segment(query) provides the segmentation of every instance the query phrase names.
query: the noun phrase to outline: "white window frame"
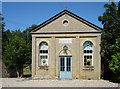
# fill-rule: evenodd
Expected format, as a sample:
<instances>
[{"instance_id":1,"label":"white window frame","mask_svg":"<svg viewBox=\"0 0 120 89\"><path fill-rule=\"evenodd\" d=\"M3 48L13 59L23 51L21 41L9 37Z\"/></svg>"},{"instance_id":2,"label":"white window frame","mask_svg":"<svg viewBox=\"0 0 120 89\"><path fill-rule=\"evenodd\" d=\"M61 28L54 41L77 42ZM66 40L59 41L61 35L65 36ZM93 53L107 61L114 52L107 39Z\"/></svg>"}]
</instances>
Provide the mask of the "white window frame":
<instances>
[{"instance_id":1,"label":"white window frame","mask_svg":"<svg viewBox=\"0 0 120 89\"><path fill-rule=\"evenodd\" d=\"M47 53L40 53L41 48L40 50L41 45L39 45L39 66L48 66L48 48L47 49ZM47 65L42 64L41 60L41 56L47 56L47 62L46 60L47 64ZM44 41L39 44L43 43L47 44L48 47L48 44L48 43Z\"/></svg>"},{"instance_id":2,"label":"white window frame","mask_svg":"<svg viewBox=\"0 0 120 89\"><path fill-rule=\"evenodd\" d=\"M92 56L92 58L91 61L92 59L91 66L93 66L93 43L90 41L85 41L83 44L83 66L87 66L88 65L84 65L84 56ZM92 44L92 53L84 53L84 46L85 42L91 42Z\"/></svg>"}]
</instances>

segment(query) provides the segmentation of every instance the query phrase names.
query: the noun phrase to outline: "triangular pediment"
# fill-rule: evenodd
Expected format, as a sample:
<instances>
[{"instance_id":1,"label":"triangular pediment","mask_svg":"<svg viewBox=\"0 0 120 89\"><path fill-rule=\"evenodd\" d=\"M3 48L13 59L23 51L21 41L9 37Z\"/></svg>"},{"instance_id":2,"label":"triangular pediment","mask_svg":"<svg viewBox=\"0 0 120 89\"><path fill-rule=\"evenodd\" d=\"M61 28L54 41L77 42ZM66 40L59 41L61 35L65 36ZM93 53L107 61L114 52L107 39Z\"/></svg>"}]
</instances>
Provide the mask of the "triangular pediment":
<instances>
[{"instance_id":1,"label":"triangular pediment","mask_svg":"<svg viewBox=\"0 0 120 89\"><path fill-rule=\"evenodd\" d=\"M72 13L67 10L65 10L61 12L55 16L51 18L45 22L41 24L37 27L31 30L31 32L36 32L34 33L41 32L71 32L69 31L78 32L76 31L81 32L79 31L84 32L100 32L101 30L101 28L87 21L80 17L79 17L76 15Z\"/></svg>"}]
</instances>

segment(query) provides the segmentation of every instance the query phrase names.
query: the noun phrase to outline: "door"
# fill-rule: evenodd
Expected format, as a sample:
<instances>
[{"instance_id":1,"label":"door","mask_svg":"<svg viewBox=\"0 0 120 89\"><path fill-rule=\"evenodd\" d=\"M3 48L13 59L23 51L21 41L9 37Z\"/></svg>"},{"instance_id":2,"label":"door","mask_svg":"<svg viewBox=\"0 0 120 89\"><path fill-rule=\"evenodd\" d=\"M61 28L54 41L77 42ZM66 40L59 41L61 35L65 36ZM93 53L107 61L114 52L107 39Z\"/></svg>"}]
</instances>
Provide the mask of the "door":
<instances>
[{"instance_id":1,"label":"door","mask_svg":"<svg viewBox=\"0 0 120 89\"><path fill-rule=\"evenodd\" d=\"M72 79L72 57L70 56L60 56L59 59L59 78L62 79Z\"/></svg>"}]
</instances>

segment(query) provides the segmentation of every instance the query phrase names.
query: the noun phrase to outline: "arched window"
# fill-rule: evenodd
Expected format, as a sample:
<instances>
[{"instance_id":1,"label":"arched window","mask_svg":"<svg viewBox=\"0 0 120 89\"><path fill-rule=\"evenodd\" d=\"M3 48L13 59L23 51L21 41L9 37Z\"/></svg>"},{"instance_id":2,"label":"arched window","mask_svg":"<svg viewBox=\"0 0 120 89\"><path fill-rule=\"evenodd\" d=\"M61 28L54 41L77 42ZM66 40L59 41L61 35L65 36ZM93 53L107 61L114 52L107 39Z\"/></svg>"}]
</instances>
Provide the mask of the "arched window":
<instances>
[{"instance_id":1,"label":"arched window","mask_svg":"<svg viewBox=\"0 0 120 89\"><path fill-rule=\"evenodd\" d=\"M93 43L89 41L87 41L83 44L84 48L84 66L90 65L94 65L92 63L93 59L92 61L93 57Z\"/></svg>"},{"instance_id":2,"label":"arched window","mask_svg":"<svg viewBox=\"0 0 120 89\"><path fill-rule=\"evenodd\" d=\"M41 42L39 46L40 48L40 65L43 66L48 65L48 44L45 42Z\"/></svg>"}]
</instances>

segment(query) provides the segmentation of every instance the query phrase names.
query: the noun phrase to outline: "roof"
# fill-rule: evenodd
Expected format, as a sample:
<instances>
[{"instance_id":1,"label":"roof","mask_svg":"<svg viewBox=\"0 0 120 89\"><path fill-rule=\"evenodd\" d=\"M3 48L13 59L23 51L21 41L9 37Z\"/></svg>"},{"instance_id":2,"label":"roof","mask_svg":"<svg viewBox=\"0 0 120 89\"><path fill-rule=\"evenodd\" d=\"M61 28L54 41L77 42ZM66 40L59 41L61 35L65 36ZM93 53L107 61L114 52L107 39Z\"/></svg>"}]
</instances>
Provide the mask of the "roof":
<instances>
[{"instance_id":1,"label":"roof","mask_svg":"<svg viewBox=\"0 0 120 89\"><path fill-rule=\"evenodd\" d=\"M42 28L48 24L52 22L58 18L64 15L65 14L66 14L76 19L89 26L100 32L101 32L102 28L99 27L84 19L80 17L69 11L65 9L65 10L62 11L56 15L44 22L33 29L30 30L31 34L32 33Z\"/></svg>"}]
</instances>

